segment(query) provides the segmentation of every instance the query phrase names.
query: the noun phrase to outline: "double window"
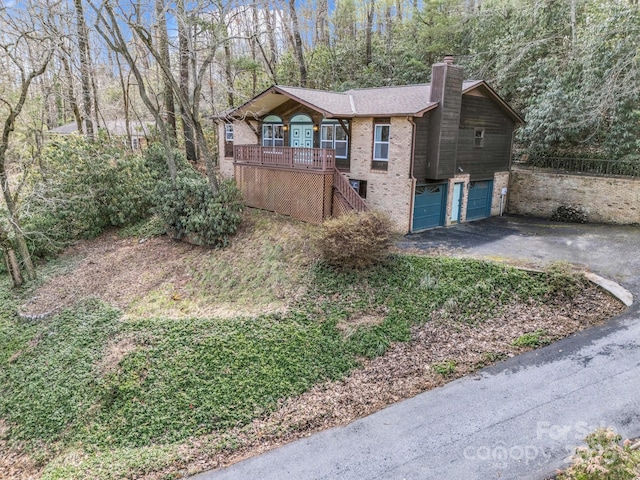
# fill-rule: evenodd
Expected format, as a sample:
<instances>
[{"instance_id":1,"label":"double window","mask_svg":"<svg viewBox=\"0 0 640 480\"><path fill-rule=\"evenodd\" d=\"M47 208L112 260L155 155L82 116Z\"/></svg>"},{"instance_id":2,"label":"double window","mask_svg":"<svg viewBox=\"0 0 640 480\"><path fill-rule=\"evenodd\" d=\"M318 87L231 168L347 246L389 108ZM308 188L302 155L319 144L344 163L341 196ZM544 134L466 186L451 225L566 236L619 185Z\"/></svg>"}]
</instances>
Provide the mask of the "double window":
<instances>
[{"instance_id":1,"label":"double window","mask_svg":"<svg viewBox=\"0 0 640 480\"><path fill-rule=\"evenodd\" d=\"M263 120L262 135L262 146L284 146L284 126L280 118L274 115L270 115Z\"/></svg>"},{"instance_id":2,"label":"double window","mask_svg":"<svg viewBox=\"0 0 640 480\"><path fill-rule=\"evenodd\" d=\"M335 149L335 156L339 159L346 159L348 154L348 135L340 124L321 124L321 133L320 144L321 148L326 148Z\"/></svg>"}]
</instances>

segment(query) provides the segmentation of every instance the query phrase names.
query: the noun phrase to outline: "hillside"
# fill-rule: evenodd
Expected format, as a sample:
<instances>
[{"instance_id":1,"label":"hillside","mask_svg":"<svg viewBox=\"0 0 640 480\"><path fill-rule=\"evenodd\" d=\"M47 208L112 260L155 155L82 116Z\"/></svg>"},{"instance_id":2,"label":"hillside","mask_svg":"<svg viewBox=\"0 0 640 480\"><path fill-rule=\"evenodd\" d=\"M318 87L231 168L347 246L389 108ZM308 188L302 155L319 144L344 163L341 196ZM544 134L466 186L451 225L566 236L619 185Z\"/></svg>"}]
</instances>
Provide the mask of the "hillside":
<instances>
[{"instance_id":1,"label":"hillside","mask_svg":"<svg viewBox=\"0 0 640 480\"><path fill-rule=\"evenodd\" d=\"M95 240L79 242L58 259L41 267L41 284L25 292L2 289L0 315L0 477L9 478L170 478L223 465L319 430L344 423L502 359L548 343L573 332L603 322L623 309L614 299L558 267L544 274L529 273L493 263L442 256L393 255L386 264L367 272L336 272L319 263L312 243L318 228L268 213L250 210L233 246L224 250L211 250L175 242L165 237L134 237L111 232Z\"/></svg>"}]
</instances>

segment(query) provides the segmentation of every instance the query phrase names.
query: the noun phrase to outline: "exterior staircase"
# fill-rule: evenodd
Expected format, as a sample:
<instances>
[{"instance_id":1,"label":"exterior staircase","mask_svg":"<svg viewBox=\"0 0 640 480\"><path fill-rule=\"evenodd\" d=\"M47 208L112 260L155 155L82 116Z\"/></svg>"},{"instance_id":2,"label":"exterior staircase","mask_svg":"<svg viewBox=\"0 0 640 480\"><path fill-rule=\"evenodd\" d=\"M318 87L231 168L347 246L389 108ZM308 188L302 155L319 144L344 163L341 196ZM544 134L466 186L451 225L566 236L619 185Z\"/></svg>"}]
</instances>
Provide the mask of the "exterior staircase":
<instances>
[{"instance_id":1,"label":"exterior staircase","mask_svg":"<svg viewBox=\"0 0 640 480\"><path fill-rule=\"evenodd\" d=\"M333 185L333 216L338 216L352 211L359 212L364 212L369 210L369 208L364 200L360 196L356 190L351 186L347 177L334 166Z\"/></svg>"}]
</instances>

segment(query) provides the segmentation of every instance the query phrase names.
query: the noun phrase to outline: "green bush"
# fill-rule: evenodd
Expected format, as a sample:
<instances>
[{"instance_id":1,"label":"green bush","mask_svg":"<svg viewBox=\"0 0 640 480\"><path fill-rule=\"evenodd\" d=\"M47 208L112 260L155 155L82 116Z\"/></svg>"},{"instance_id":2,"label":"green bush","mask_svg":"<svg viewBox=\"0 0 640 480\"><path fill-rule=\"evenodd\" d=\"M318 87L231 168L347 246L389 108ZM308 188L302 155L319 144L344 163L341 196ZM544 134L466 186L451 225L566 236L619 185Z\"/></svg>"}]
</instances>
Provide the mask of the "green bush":
<instances>
[{"instance_id":1,"label":"green bush","mask_svg":"<svg viewBox=\"0 0 640 480\"><path fill-rule=\"evenodd\" d=\"M550 343L550 340L547 336L547 332L543 329L538 329L534 331L526 333L520 336L513 341L511 345L518 347L524 347L537 348L544 345Z\"/></svg>"},{"instance_id":2,"label":"green bush","mask_svg":"<svg viewBox=\"0 0 640 480\"><path fill-rule=\"evenodd\" d=\"M632 480L640 477L640 452L633 450L628 441L620 446L621 437L611 429L600 428L586 437L587 447L579 447L576 451L572 465L565 471L557 476L559 480Z\"/></svg>"},{"instance_id":3,"label":"green bush","mask_svg":"<svg viewBox=\"0 0 640 480\"><path fill-rule=\"evenodd\" d=\"M30 178L22 215L23 226L26 231L32 254L42 256L54 254L73 240L94 237L110 226L120 227L138 222L149 215L153 185L153 178L144 158L125 149L118 141L101 138L92 143L82 137L71 137L51 142L45 147L37 173Z\"/></svg>"},{"instance_id":4,"label":"green bush","mask_svg":"<svg viewBox=\"0 0 640 480\"><path fill-rule=\"evenodd\" d=\"M235 233L241 221L243 205L240 192L233 181L225 181L220 184L220 189L217 195L213 195L206 178L194 171L187 170L179 174L174 186L167 180L158 182L155 192L155 203L154 212L167 226L169 232L176 238L185 238L196 244L222 247L228 245L230 236Z\"/></svg>"},{"instance_id":5,"label":"green bush","mask_svg":"<svg viewBox=\"0 0 640 480\"><path fill-rule=\"evenodd\" d=\"M380 262L387 256L393 243L393 230L391 221L386 215L380 212L367 212L363 213L353 213L325 221L319 243L323 258L329 265L346 269L360 269L368 267Z\"/></svg>"},{"instance_id":6,"label":"green bush","mask_svg":"<svg viewBox=\"0 0 640 480\"><path fill-rule=\"evenodd\" d=\"M553 293L561 294L569 298L574 298L581 292L588 283L584 275L576 273L568 262L558 261L552 263L545 269L545 273L550 289Z\"/></svg>"}]
</instances>

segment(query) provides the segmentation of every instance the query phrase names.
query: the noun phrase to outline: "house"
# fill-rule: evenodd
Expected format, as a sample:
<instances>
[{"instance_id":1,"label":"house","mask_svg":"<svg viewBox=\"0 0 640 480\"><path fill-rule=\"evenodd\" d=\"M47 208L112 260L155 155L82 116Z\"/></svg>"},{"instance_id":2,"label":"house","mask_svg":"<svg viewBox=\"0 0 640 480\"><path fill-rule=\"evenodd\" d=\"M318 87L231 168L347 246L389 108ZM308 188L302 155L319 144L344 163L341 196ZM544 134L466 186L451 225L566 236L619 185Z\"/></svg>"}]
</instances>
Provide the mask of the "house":
<instances>
[{"instance_id":1,"label":"house","mask_svg":"<svg viewBox=\"0 0 640 480\"><path fill-rule=\"evenodd\" d=\"M131 149L136 150L146 148L149 140L154 123L150 121L149 122L137 121L130 121L129 127L131 142ZM127 128L125 120L114 120L110 121L106 121L98 127L104 130L111 136L117 138L127 139ZM49 130L49 135L59 135L63 136L67 135L78 134L77 124L72 122L53 129Z\"/></svg>"},{"instance_id":2,"label":"house","mask_svg":"<svg viewBox=\"0 0 640 480\"><path fill-rule=\"evenodd\" d=\"M223 176L235 178L248 205L287 214L306 221L320 223L324 218L351 210L377 209L388 213L398 230L405 233L482 218L499 213L508 185L513 131L523 120L485 81L463 81L463 71L447 56L443 62L432 65L432 84L348 90L342 93L292 87L273 86L241 106L217 118L219 133L220 171Z\"/></svg>"}]
</instances>

